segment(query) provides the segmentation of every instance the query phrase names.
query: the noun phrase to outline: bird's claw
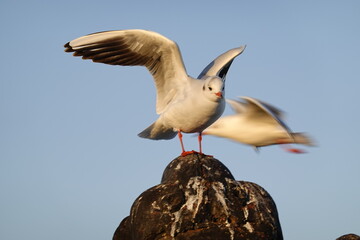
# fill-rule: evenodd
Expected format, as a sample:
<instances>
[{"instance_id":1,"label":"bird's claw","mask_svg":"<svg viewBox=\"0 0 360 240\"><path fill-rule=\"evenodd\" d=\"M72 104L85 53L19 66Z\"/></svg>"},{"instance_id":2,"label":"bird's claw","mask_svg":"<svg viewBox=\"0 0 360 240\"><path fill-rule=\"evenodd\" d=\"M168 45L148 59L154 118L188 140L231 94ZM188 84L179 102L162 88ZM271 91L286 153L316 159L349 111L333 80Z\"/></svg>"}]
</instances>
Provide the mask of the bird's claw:
<instances>
[{"instance_id":1,"label":"bird's claw","mask_svg":"<svg viewBox=\"0 0 360 240\"><path fill-rule=\"evenodd\" d=\"M186 156L190 154L194 154L194 153L207 156L212 157L214 156L210 155L207 155L201 152L198 152L194 150L190 151L183 151L181 154L182 157Z\"/></svg>"}]
</instances>

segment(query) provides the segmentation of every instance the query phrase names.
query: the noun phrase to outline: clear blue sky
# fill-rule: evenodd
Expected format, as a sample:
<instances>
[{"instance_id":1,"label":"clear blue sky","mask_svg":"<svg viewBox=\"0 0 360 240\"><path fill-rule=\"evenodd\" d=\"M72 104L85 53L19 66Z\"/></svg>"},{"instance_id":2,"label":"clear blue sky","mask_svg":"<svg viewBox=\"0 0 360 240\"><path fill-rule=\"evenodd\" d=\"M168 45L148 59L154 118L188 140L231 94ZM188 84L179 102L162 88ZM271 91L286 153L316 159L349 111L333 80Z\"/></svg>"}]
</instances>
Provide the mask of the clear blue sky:
<instances>
[{"instance_id":1,"label":"clear blue sky","mask_svg":"<svg viewBox=\"0 0 360 240\"><path fill-rule=\"evenodd\" d=\"M198 1L122 1L21 1L4 1L0 3L1 50L0 67L0 240L37 239L69 240L76 239L110 239L119 222L128 215L132 202L145 190L159 183L164 169L170 161L180 154L179 140L155 141L140 138L136 135L158 118L155 112L155 89L150 74L143 67L117 67L85 61L63 52L63 44L75 38L97 31L138 28L156 31L176 41L179 45L189 74L196 77L211 60L228 49L247 44L245 52L234 61L227 78L226 97L249 96L261 99L281 108L287 113L287 122L294 131L305 131L312 135L320 146L306 149L308 154L298 155L286 153L276 146L263 148L258 155L252 148L219 138L205 136L203 144L204 152L213 155L227 166L238 180L252 181L264 187L276 202L285 239L334 239L343 234L352 232L360 234L360 161L359 157L360 89L360 1ZM197 149L197 138L186 134L184 141L187 149ZM228 107L225 114L231 114Z\"/></svg>"}]
</instances>

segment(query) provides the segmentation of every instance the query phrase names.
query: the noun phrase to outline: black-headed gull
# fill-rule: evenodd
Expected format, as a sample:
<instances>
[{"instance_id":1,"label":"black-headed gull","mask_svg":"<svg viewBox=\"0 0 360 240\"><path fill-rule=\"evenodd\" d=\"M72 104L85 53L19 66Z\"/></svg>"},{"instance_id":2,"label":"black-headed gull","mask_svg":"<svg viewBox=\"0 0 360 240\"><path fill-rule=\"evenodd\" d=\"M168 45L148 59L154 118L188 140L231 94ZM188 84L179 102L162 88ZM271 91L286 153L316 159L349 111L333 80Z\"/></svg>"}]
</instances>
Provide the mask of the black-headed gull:
<instances>
[{"instance_id":1,"label":"black-headed gull","mask_svg":"<svg viewBox=\"0 0 360 240\"><path fill-rule=\"evenodd\" d=\"M199 133L199 143L200 153L202 153L201 142L202 131L218 119L222 114L225 108L224 91L225 78L228 70L234 58L243 52L245 47L234 48L219 56L206 67L197 79L188 76L177 43L155 32L144 30L133 29L129 30L108 31L91 34L73 40L65 44L65 52L74 52L73 56L80 56L84 59L93 59L91 61L114 65L131 66L146 66L154 78L157 94L156 111L160 116L155 122L139 134L140 137L152 139L173 139L178 133L182 149L182 155L186 154L182 140L182 132L189 133Z\"/></svg>"},{"instance_id":2,"label":"black-headed gull","mask_svg":"<svg viewBox=\"0 0 360 240\"><path fill-rule=\"evenodd\" d=\"M282 112L272 105L250 97L242 97L244 102L233 100L227 100L235 112L234 115L225 116L220 118L209 127L202 132L205 134L227 138L241 143L253 146L256 150L260 147L277 144L286 144L293 143L314 146L313 141L308 136L303 133L295 133L290 130L282 120L283 116ZM301 154L302 150L291 148L286 148L287 151Z\"/></svg>"}]
</instances>

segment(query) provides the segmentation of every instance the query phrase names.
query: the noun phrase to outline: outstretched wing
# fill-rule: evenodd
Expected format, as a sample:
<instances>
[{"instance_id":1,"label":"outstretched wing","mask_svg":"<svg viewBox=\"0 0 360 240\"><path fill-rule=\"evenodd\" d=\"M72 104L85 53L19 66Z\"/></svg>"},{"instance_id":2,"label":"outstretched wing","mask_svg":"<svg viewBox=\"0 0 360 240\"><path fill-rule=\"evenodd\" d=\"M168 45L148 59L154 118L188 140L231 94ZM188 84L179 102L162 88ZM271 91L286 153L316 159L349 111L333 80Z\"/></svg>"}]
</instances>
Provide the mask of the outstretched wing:
<instances>
[{"instance_id":1,"label":"outstretched wing","mask_svg":"<svg viewBox=\"0 0 360 240\"><path fill-rule=\"evenodd\" d=\"M157 91L157 104L156 109L157 113L161 113L168 104L184 86L184 84L188 84L188 78L181 54L176 43L169 39L157 33L149 31L133 29L133 30L108 31L90 34L76 39L69 42L64 45L66 52L74 52L73 56L82 56L83 59L90 59L94 62L116 65L127 66L145 66L150 72L154 79Z\"/></svg>"},{"instance_id":2,"label":"outstretched wing","mask_svg":"<svg viewBox=\"0 0 360 240\"><path fill-rule=\"evenodd\" d=\"M203 70L198 77L198 79L201 79L207 76L217 76L221 78L225 81L226 75L231 65L234 58L241 54L244 50L246 46L240 46L242 47L232 49L222 54L215 59L208 65Z\"/></svg>"},{"instance_id":3,"label":"outstretched wing","mask_svg":"<svg viewBox=\"0 0 360 240\"><path fill-rule=\"evenodd\" d=\"M233 111L237 114L243 114L246 110L247 103L246 105L246 103L235 100L230 99L226 99L226 102L232 107Z\"/></svg>"},{"instance_id":4,"label":"outstretched wing","mask_svg":"<svg viewBox=\"0 0 360 240\"><path fill-rule=\"evenodd\" d=\"M266 122L273 124L278 124L279 126L284 128L289 134L290 136L291 131L287 125L282 121L281 117L282 111L275 107L267 103L265 103L259 100L249 97L240 97L243 99L247 102L247 109L245 113L247 117L253 121L257 121Z\"/></svg>"}]
</instances>

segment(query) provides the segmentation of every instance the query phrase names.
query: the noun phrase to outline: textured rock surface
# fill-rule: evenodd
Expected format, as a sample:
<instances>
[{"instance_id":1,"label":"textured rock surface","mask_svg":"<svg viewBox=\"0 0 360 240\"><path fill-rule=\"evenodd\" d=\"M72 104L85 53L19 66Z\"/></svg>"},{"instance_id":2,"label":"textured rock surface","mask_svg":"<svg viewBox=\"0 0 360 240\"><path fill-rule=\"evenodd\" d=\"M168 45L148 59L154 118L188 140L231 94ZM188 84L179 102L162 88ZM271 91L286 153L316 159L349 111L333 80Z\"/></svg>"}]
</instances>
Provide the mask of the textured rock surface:
<instances>
[{"instance_id":1,"label":"textured rock surface","mask_svg":"<svg viewBox=\"0 0 360 240\"><path fill-rule=\"evenodd\" d=\"M337 240L360 240L360 237L358 235L352 234L348 234L344 235L336 239Z\"/></svg>"},{"instance_id":2,"label":"textured rock surface","mask_svg":"<svg viewBox=\"0 0 360 240\"><path fill-rule=\"evenodd\" d=\"M149 189L141 194L135 201L131 209L130 215L123 220L115 232L113 240L166 240L170 239L185 240L220 239L224 240L249 239L283 239L276 207L270 195L261 187L253 183L235 180L229 170L219 161L212 157L198 154L192 154L184 157L178 157L169 164L165 170L160 184Z\"/></svg>"}]
</instances>

